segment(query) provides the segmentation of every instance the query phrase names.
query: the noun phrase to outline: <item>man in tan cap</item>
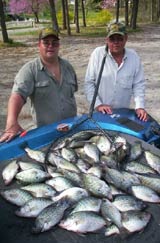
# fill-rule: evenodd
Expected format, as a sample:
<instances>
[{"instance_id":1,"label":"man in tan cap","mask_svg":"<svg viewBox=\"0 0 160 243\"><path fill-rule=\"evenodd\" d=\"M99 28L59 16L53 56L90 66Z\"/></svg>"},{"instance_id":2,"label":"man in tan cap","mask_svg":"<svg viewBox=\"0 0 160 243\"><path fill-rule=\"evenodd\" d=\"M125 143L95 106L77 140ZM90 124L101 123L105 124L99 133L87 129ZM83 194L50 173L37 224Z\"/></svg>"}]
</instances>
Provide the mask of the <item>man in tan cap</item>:
<instances>
[{"instance_id":1,"label":"man in tan cap","mask_svg":"<svg viewBox=\"0 0 160 243\"><path fill-rule=\"evenodd\" d=\"M8 106L8 112L5 131L1 137L0 142L8 141L12 139L18 133L23 131L23 129L18 122L18 117L23 106L29 97L31 101L31 109L34 123L37 127L59 121L63 119L76 116L77 110L75 98L74 94L78 88L76 74L73 68L70 63L66 60L59 57L58 52L59 54L60 41L58 33L51 28L48 28L40 30L38 46L40 56L29 62L24 65L19 71L15 78L15 79L11 95L9 99Z\"/></svg>"},{"instance_id":2,"label":"man in tan cap","mask_svg":"<svg viewBox=\"0 0 160 243\"><path fill-rule=\"evenodd\" d=\"M105 60L101 78L97 96L95 102L95 109L100 112L105 113L112 114L112 108L130 108L131 98L133 96L135 104L135 111L139 119L145 121L147 120L147 113L145 110L144 98L145 94L145 80L142 65L139 57L135 51L131 49L125 47L128 37L124 23L113 23L108 26L107 30L106 45L96 48L91 55L88 65L85 78L85 93L88 101L91 103L93 98L98 77L101 66L102 60L105 56Z\"/></svg>"}]
</instances>

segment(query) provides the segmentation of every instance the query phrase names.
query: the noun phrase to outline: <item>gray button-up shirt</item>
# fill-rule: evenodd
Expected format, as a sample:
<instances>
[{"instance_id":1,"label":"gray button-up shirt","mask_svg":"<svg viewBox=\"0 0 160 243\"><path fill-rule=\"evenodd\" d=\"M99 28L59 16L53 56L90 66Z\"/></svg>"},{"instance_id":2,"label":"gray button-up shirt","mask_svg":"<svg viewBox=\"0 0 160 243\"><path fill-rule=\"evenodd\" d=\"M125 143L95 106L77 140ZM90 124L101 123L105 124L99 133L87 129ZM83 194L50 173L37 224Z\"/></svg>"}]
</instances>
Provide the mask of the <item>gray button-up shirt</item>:
<instances>
[{"instance_id":1,"label":"gray button-up shirt","mask_svg":"<svg viewBox=\"0 0 160 243\"><path fill-rule=\"evenodd\" d=\"M17 93L21 95L25 101L29 96L31 100L31 108L34 121L37 126L44 125L59 121L63 119L75 116L77 112L76 103L74 93L78 88L77 84L77 80L75 72L73 68L69 62L59 57L61 73L61 81L60 83L56 81L52 74L48 72L41 62L40 58L37 58L27 63L22 67L16 76L15 79L12 91L12 93Z\"/></svg>"},{"instance_id":2,"label":"gray button-up shirt","mask_svg":"<svg viewBox=\"0 0 160 243\"><path fill-rule=\"evenodd\" d=\"M105 61L97 97L95 107L102 104L106 104L111 106L113 108L129 108L131 100L132 94L135 102L135 109L140 108L144 108L145 81L143 70L140 59L136 52L133 50L125 47L125 54L122 62L119 67L116 62L109 51ZM85 93L88 101L91 103L93 96L99 72L104 54L105 54L105 46L95 48L91 56L88 65L85 78Z\"/></svg>"}]
</instances>

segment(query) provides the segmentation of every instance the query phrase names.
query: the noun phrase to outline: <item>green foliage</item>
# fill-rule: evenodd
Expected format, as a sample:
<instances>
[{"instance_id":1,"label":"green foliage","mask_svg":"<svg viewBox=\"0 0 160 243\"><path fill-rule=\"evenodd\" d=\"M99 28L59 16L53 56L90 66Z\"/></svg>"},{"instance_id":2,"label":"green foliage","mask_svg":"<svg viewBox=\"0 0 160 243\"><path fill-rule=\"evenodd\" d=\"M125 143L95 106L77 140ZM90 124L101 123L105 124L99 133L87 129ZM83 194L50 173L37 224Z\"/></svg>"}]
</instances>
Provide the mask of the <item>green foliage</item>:
<instances>
[{"instance_id":1,"label":"green foliage","mask_svg":"<svg viewBox=\"0 0 160 243\"><path fill-rule=\"evenodd\" d=\"M102 10L98 12L95 12L95 14L92 13L90 16L87 16L87 24L92 25L105 25L109 22L110 22L112 18L113 18L111 13L107 10Z\"/></svg>"},{"instance_id":2,"label":"green foliage","mask_svg":"<svg viewBox=\"0 0 160 243\"><path fill-rule=\"evenodd\" d=\"M63 21L62 17L62 13L60 10L57 14L57 19L59 24L61 25ZM74 15L73 12L69 12L69 17L70 23L72 23L74 19Z\"/></svg>"}]
</instances>

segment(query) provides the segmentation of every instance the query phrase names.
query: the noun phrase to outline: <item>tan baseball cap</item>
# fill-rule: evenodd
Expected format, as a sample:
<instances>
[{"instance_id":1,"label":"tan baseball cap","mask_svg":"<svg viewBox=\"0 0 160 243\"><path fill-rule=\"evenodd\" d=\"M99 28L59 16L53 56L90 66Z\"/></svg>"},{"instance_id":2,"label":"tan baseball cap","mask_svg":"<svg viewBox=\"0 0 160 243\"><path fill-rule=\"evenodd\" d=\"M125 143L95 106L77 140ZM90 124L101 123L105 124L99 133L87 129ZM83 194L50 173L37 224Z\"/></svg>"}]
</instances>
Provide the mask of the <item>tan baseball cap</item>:
<instances>
[{"instance_id":1,"label":"tan baseball cap","mask_svg":"<svg viewBox=\"0 0 160 243\"><path fill-rule=\"evenodd\" d=\"M39 34L39 38L40 40L45 38L49 36L54 36L58 41L59 39L58 32L56 31L52 28L45 28L41 30Z\"/></svg>"}]
</instances>

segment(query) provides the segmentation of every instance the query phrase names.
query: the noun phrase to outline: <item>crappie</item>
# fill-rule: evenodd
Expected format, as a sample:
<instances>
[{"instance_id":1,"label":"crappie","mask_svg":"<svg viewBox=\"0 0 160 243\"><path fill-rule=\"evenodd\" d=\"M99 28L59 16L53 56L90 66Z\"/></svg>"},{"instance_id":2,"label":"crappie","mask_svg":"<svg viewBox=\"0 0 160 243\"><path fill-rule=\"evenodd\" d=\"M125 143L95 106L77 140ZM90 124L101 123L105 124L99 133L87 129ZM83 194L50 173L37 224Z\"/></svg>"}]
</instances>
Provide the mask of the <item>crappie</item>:
<instances>
[{"instance_id":1,"label":"crappie","mask_svg":"<svg viewBox=\"0 0 160 243\"><path fill-rule=\"evenodd\" d=\"M145 151L145 157L147 161L147 162L150 166L152 168L160 174L160 157L154 154L149 151Z\"/></svg>"},{"instance_id":2,"label":"crappie","mask_svg":"<svg viewBox=\"0 0 160 243\"><path fill-rule=\"evenodd\" d=\"M86 173L88 174L92 174L98 177L99 178L101 178L102 174L102 170L101 170L100 166L93 166L89 168Z\"/></svg>"},{"instance_id":3,"label":"crappie","mask_svg":"<svg viewBox=\"0 0 160 243\"><path fill-rule=\"evenodd\" d=\"M146 226L149 222L151 217L151 214L149 212L141 211L128 211L123 214L123 218L122 223L123 225L128 231L134 233L132 232L140 231L146 227Z\"/></svg>"},{"instance_id":4,"label":"crappie","mask_svg":"<svg viewBox=\"0 0 160 243\"><path fill-rule=\"evenodd\" d=\"M62 192L57 196L53 197L52 198L53 201L57 201L62 199L66 199L72 204L78 201L82 198L84 198L88 196L88 192L84 189L79 187L74 187L67 189Z\"/></svg>"},{"instance_id":5,"label":"crappie","mask_svg":"<svg viewBox=\"0 0 160 243\"><path fill-rule=\"evenodd\" d=\"M128 171L137 173L142 174L151 174L149 173L154 174L156 173L151 167L146 165L139 162L134 161L130 161L132 162L127 163L125 167L125 170Z\"/></svg>"},{"instance_id":6,"label":"crappie","mask_svg":"<svg viewBox=\"0 0 160 243\"><path fill-rule=\"evenodd\" d=\"M138 177L140 180L142 185L144 185L152 189L158 193L159 195L160 193L160 178L158 177L154 177L142 175L138 175Z\"/></svg>"},{"instance_id":7,"label":"crappie","mask_svg":"<svg viewBox=\"0 0 160 243\"><path fill-rule=\"evenodd\" d=\"M109 220L116 225L120 230L122 227L122 221L121 214L120 212L114 204L107 199L102 199L101 209L101 213L104 219Z\"/></svg>"},{"instance_id":8,"label":"crappie","mask_svg":"<svg viewBox=\"0 0 160 243\"><path fill-rule=\"evenodd\" d=\"M127 192L132 185L135 185L140 184L140 181L136 175L125 171L120 171L115 169L109 168L105 168L106 172L105 171L104 177L107 182L108 178L110 178L113 184L118 188Z\"/></svg>"},{"instance_id":9,"label":"crappie","mask_svg":"<svg viewBox=\"0 0 160 243\"><path fill-rule=\"evenodd\" d=\"M111 142L109 140L106 136L99 136L99 138L96 144L99 150L103 153L107 155L110 151L111 147Z\"/></svg>"},{"instance_id":10,"label":"crappie","mask_svg":"<svg viewBox=\"0 0 160 243\"><path fill-rule=\"evenodd\" d=\"M143 201L139 200L136 198L130 195L122 194L121 195L117 195L114 200L113 203L113 205L117 207L119 211L123 212L133 210L142 210L147 206Z\"/></svg>"},{"instance_id":11,"label":"crappie","mask_svg":"<svg viewBox=\"0 0 160 243\"><path fill-rule=\"evenodd\" d=\"M1 191L1 196L9 202L15 205L20 206L24 205L26 202L33 198L33 197L30 193L25 191L21 189L7 189L9 190L5 190Z\"/></svg>"},{"instance_id":12,"label":"crappie","mask_svg":"<svg viewBox=\"0 0 160 243\"><path fill-rule=\"evenodd\" d=\"M141 155L143 151L141 142L139 141L135 141L131 146L129 156L129 160L134 160L138 159Z\"/></svg>"},{"instance_id":13,"label":"crappie","mask_svg":"<svg viewBox=\"0 0 160 243\"><path fill-rule=\"evenodd\" d=\"M64 200L60 200L60 201L53 203L42 210L38 216L37 217L35 221L35 225L33 228L33 233L38 233L42 232L47 231L53 227L57 224L59 223L62 218L64 214L64 212L68 207L69 206L68 202Z\"/></svg>"},{"instance_id":14,"label":"crappie","mask_svg":"<svg viewBox=\"0 0 160 243\"><path fill-rule=\"evenodd\" d=\"M140 185L136 185L131 187L131 191L135 197L136 197L144 201L149 202L156 203L160 203L160 198L158 194L153 190L150 188L146 186Z\"/></svg>"},{"instance_id":15,"label":"crappie","mask_svg":"<svg viewBox=\"0 0 160 243\"><path fill-rule=\"evenodd\" d=\"M77 165L80 171L86 173L90 166L87 162L80 158L77 160Z\"/></svg>"},{"instance_id":16,"label":"crappie","mask_svg":"<svg viewBox=\"0 0 160 243\"><path fill-rule=\"evenodd\" d=\"M41 163L44 163L45 161L45 153L39 150L35 150L28 148L30 147L25 147L24 149L30 158L31 158Z\"/></svg>"},{"instance_id":17,"label":"crappie","mask_svg":"<svg viewBox=\"0 0 160 243\"><path fill-rule=\"evenodd\" d=\"M22 189L30 192L33 196L38 197L45 197L43 198L54 196L56 194L56 190L54 190L54 188L49 185L48 185L44 183L35 183L37 184L32 184L22 187Z\"/></svg>"},{"instance_id":18,"label":"crappie","mask_svg":"<svg viewBox=\"0 0 160 243\"><path fill-rule=\"evenodd\" d=\"M70 212L73 213L80 211L90 211L99 212L100 210L101 203L101 199L100 199L93 197L85 197L87 198L83 198L74 205L74 209Z\"/></svg>"},{"instance_id":19,"label":"crappie","mask_svg":"<svg viewBox=\"0 0 160 243\"><path fill-rule=\"evenodd\" d=\"M99 197L108 197L106 198L112 199L111 189L109 187L106 182L93 175L89 174L83 174L83 180L84 186L86 189L87 190L93 195Z\"/></svg>"},{"instance_id":20,"label":"crappie","mask_svg":"<svg viewBox=\"0 0 160 243\"><path fill-rule=\"evenodd\" d=\"M57 168L59 169L63 169L75 172L79 173L78 172L80 171L78 167L77 168L76 164L73 164L69 161L60 156L59 156L52 152L53 153L49 153L48 160L51 164L56 165Z\"/></svg>"},{"instance_id":21,"label":"crappie","mask_svg":"<svg viewBox=\"0 0 160 243\"><path fill-rule=\"evenodd\" d=\"M81 184L81 175L82 174L78 173L72 171L66 170L61 170L62 173L64 177L65 177L74 183L75 185L80 186Z\"/></svg>"},{"instance_id":22,"label":"crappie","mask_svg":"<svg viewBox=\"0 0 160 243\"><path fill-rule=\"evenodd\" d=\"M18 161L18 164L21 170L25 170L29 169L34 168L42 170L44 170L44 167L40 164L33 162L32 164L32 162Z\"/></svg>"},{"instance_id":23,"label":"crappie","mask_svg":"<svg viewBox=\"0 0 160 243\"><path fill-rule=\"evenodd\" d=\"M62 176L57 176L59 177L55 177L50 179L45 182L47 184L51 186L58 192L60 192L69 188L74 187L74 183L73 183L68 179Z\"/></svg>"},{"instance_id":24,"label":"crappie","mask_svg":"<svg viewBox=\"0 0 160 243\"><path fill-rule=\"evenodd\" d=\"M2 177L5 184L6 185L10 184L17 173L19 168L19 165L18 164L15 160L11 162L6 166L5 167L2 172Z\"/></svg>"},{"instance_id":25,"label":"crappie","mask_svg":"<svg viewBox=\"0 0 160 243\"><path fill-rule=\"evenodd\" d=\"M76 212L70 215L65 219L60 222L59 226L70 231L81 233L94 232L102 228L106 223L104 219L100 216L94 212L86 211L79 211L81 212Z\"/></svg>"},{"instance_id":26,"label":"crappie","mask_svg":"<svg viewBox=\"0 0 160 243\"><path fill-rule=\"evenodd\" d=\"M110 154L108 155L102 155L100 158L100 162L103 163L101 164L105 166L106 164L107 167L116 169L117 167L116 155L114 154Z\"/></svg>"},{"instance_id":27,"label":"crappie","mask_svg":"<svg viewBox=\"0 0 160 243\"><path fill-rule=\"evenodd\" d=\"M98 163L100 159L100 152L97 146L93 144L86 143L84 146L84 151L86 155L90 158L96 163Z\"/></svg>"},{"instance_id":28,"label":"crappie","mask_svg":"<svg viewBox=\"0 0 160 243\"><path fill-rule=\"evenodd\" d=\"M74 150L70 148L71 149L67 148L63 147L65 148L62 148L61 153L62 157L67 160L71 162L76 162L78 158L77 159L77 155Z\"/></svg>"},{"instance_id":29,"label":"crappie","mask_svg":"<svg viewBox=\"0 0 160 243\"><path fill-rule=\"evenodd\" d=\"M53 204L53 201L49 199L43 198L34 198L28 201L17 210L16 210L15 214L18 216L23 217L37 217L40 212L45 208L50 205Z\"/></svg>"},{"instance_id":30,"label":"crappie","mask_svg":"<svg viewBox=\"0 0 160 243\"><path fill-rule=\"evenodd\" d=\"M95 133L94 131L81 131L79 132L78 132L74 134L70 137L67 139L71 142L72 141L85 141L89 139L96 134Z\"/></svg>"},{"instance_id":31,"label":"crappie","mask_svg":"<svg viewBox=\"0 0 160 243\"><path fill-rule=\"evenodd\" d=\"M36 183L41 182L50 177L50 176L47 172L34 168L32 169L30 169L22 171L16 174L16 179L20 181L22 183L27 183L25 184L31 183L29 184L34 183Z\"/></svg>"}]
</instances>

